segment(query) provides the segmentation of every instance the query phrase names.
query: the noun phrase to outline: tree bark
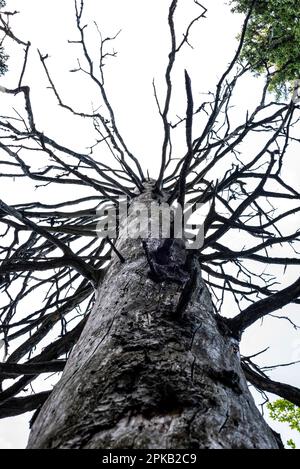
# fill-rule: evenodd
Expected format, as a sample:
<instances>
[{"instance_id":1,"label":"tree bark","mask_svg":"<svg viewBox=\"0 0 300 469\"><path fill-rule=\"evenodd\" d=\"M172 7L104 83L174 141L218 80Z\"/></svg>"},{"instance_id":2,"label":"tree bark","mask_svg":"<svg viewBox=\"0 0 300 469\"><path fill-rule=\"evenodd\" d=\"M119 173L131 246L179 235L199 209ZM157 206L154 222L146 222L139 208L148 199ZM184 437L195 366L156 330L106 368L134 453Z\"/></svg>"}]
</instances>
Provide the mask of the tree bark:
<instances>
[{"instance_id":1,"label":"tree bark","mask_svg":"<svg viewBox=\"0 0 300 469\"><path fill-rule=\"evenodd\" d=\"M237 343L222 326L222 319L214 313L210 295L201 277L200 268L194 261L193 268L198 274L183 287L172 281L155 282L149 276L149 267L141 241L128 238L121 228L116 246L126 260L124 264L115 256L97 293L96 303L78 342L70 355L63 375L37 416L30 435L28 448L44 448L79 449L96 448L191 449L280 448L280 442L260 414L249 391L241 366ZM137 200L147 202L152 199L149 187Z\"/></svg>"}]
</instances>

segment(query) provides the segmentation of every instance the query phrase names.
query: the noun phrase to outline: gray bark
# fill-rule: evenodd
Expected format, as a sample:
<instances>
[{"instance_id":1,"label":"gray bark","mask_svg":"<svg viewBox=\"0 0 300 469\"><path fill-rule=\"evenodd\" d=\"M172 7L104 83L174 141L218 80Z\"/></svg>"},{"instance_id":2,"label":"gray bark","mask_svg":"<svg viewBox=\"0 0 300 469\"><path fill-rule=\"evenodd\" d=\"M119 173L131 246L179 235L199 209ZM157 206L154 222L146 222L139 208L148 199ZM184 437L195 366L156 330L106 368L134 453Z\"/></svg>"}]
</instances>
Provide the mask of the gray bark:
<instances>
[{"instance_id":1,"label":"gray bark","mask_svg":"<svg viewBox=\"0 0 300 469\"><path fill-rule=\"evenodd\" d=\"M116 246L127 261L123 264L115 257L97 293L96 303L80 338L71 354L61 379L42 408L32 428L28 448L133 448L188 449L279 448L279 442L260 414L250 393L241 367L237 343L227 333L221 319L214 313L209 293L200 275L200 266L192 265L198 272L196 282L189 282L186 288L173 282L156 283L149 276L149 266L140 240L129 239L121 232ZM148 189L138 200L148 200L151 193ZM178 263L182 265L183 259L178 258Z\"/></svg>"}]
</instances>

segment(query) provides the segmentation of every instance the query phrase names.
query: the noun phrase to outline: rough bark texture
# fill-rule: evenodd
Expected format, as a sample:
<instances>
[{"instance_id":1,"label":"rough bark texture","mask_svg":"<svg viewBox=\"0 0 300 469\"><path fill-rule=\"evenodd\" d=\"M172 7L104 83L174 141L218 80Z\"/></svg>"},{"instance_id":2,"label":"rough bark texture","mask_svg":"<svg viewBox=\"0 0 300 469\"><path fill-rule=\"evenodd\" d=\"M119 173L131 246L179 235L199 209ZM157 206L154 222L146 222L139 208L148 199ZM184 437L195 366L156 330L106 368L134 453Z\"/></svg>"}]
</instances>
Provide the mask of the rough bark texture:
<instances>
[{"instance_id":1,"label":"rough bark texture","mask_svg":"<svg viewBox=\"0 0 300 469\"><path fill-rule=\"evenodd\" d=\"M169 449L278 448L279 444L275 435L262 418L249 391L241 368L237 344L226 332L221 320L214 314L209 293L200 276L200 267L190 262L190 280L185 287L171 281L155 282L149 276L149 266L140 240L127 239L122 230L116 245L127 261L123 264L115 257L99 290L95 306L82 334L69 359L61 379L39 413L30 435L28 448L152 448ZM173 253L178 262L179 271L183 269L185 253ZM139 200L149 200L151 192L149 187ZM154 241L149 246L149 253L156 246Z\"/></svg>"}]
</instances>

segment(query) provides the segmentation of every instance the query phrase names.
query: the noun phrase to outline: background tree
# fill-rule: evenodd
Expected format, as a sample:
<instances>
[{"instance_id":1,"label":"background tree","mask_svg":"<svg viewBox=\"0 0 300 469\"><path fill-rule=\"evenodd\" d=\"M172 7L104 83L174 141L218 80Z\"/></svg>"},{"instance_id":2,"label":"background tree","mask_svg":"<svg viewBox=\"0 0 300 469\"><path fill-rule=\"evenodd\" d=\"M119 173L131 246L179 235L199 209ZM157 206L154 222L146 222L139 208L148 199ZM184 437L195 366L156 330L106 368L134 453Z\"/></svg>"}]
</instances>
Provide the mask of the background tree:
<instances>
[{"instance_id":1,"label":"background tree","mask_svg":"<svg viewBox=\"0 0 300 469\"><path fill-rule=\"evenodd\" d=\"M295 80L299 80L300 74L300 6L291 0L257 0L254 2L251 0L232 0L233 11L245 13L252 5L253 11L245 38L242 54L242 57L249 63L252 70L259 73L267 72L271 76L270 85L270 89L276 91L278 96L283 93L287 93L289 89L293 89Z\"/></svg>"},{"instance_id":2,"label":"background tree","mask_svg":"<svg viewBox=\"0 0 300 469\"><path fill-rule=\"evenodd\" d=\"M291 429L300 432L300 407L297 406L286 400L282 399L279 399L274 402L266 404L269 410L271 418L280 422L284 422L288 423ZM287 443L292 449L296 449L295 443L291 438Z\"/></svg>"},{"instance_id":3,"label":"background tree","mask_svg":"<svg viewBox=\"0 0 300 469\"><path fill-rule=\"evenodd\" d=\"M126 144L107 93L104 65L115 52L110 46L113 38L100 36L100 57L92 60L88 45L88 30L84 23L84 2L75 2L77 36L69 42L82 50L82 55L73 73L83 73L99 91L100 102L88 113L64 101L52 77L46 54L39 52L40 63L58 105L73 116L90 122L93 132L88 151L80 151L42 131L37 123L30 88L24 83L30 47L11 33L10 38L24 48L24 60L16 87L1 89L12 100L22 97L24 105L17 115L2 116L0 120L3 178L28 178L38 185L62 185L76 187L79 196L55 204L38 202L9 205L3 200L0 206L2 235L0 275L2 292L1 326L7 359L0 366L3 389L0 395L0 417L6 417L37 408L29 446L49 448L155 447L166 448L278 448L282 444L259 415L245 380L262 392L273 393L299 406L300 392L298 388L271 380L256 364L253 357L239 357L239 340L251 325L291 303L299 304L300 282L293 270L300 262L296 249L300 232L292 227L299 211L299 193L285 178L289 145L300 143L293 128L299 121L299 104L276 100L267 93L272 77L267 75L258 103L237 124L233 107L236 87L251 68L241 60L253 12L253 4L247 12L236 53L205 102L196 100L192 76L181 70L185 107L180 117L174 118L173 72L196 24L205 17L207 9L196 1L198 13L188 24L182 37L176 30L176 14L181 2L172 0L168 13L171 47L165 72L166 95L162 101L154 83L153 88L164 132L159 173L154 181L144 174L143 162ZM97 232L100 208L116 207L119 196L126 197L130 208L136 202L201 203L206 210L204 226L205 240L200 249L188 250L173 239L131 239L125 236L120 218L118 240L99 239ZM54 390L23 396L19 394L41 374L64 370L63 376ZM290 268L295 278L289 285L279 284L275 266ZM172 144L176 132L185 139L186 151L181 155ZM37 297L42 303L35 311L28 309ZM257 144L255 152L246 150L254 138ZM233 312L227 297L233 297L237 311ZM129 222L137 222L133 212Z\"/></svg>"},{"instance_id":4,"label":"background tree","mask_svg":"<svg viewBox=\"0 0 300 469\"><path fill-rule=\"evenodd\" d=\"M4 35L0 42L0 76L1 76L7 71L7 67L6 62L8 58L4 51L4 50L2 45L7 33L7 21L4 20L3 16L1 16L1 22L0 29L4 34ZM0 10L6 5L5 1L1 0L0 3Z\"/></svg>"}]
</instances>

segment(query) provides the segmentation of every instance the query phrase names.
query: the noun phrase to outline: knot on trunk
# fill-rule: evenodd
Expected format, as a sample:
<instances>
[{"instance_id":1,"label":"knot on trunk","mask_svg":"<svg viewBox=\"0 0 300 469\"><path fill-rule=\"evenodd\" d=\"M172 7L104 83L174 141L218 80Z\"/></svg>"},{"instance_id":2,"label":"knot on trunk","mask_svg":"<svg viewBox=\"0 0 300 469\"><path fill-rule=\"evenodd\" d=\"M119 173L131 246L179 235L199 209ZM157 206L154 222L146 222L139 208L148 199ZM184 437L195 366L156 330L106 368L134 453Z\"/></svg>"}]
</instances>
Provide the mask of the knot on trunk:
<instances>
[{"instance_id":1,"label":"knot on trunk","mask_svg":"<svg viewBox=\"0 0 300 469\"><path fill-rule=\"evenodd\" d=\"M184 241L180 239L151 240L143 241L143 245L149 266L150 267L149 276L155 283L170 282L180 285L185 285L190 279L190 274L187 265L187 255ZM159 243L157 248L157 242Z\"/></svg>"}]
</instances>

